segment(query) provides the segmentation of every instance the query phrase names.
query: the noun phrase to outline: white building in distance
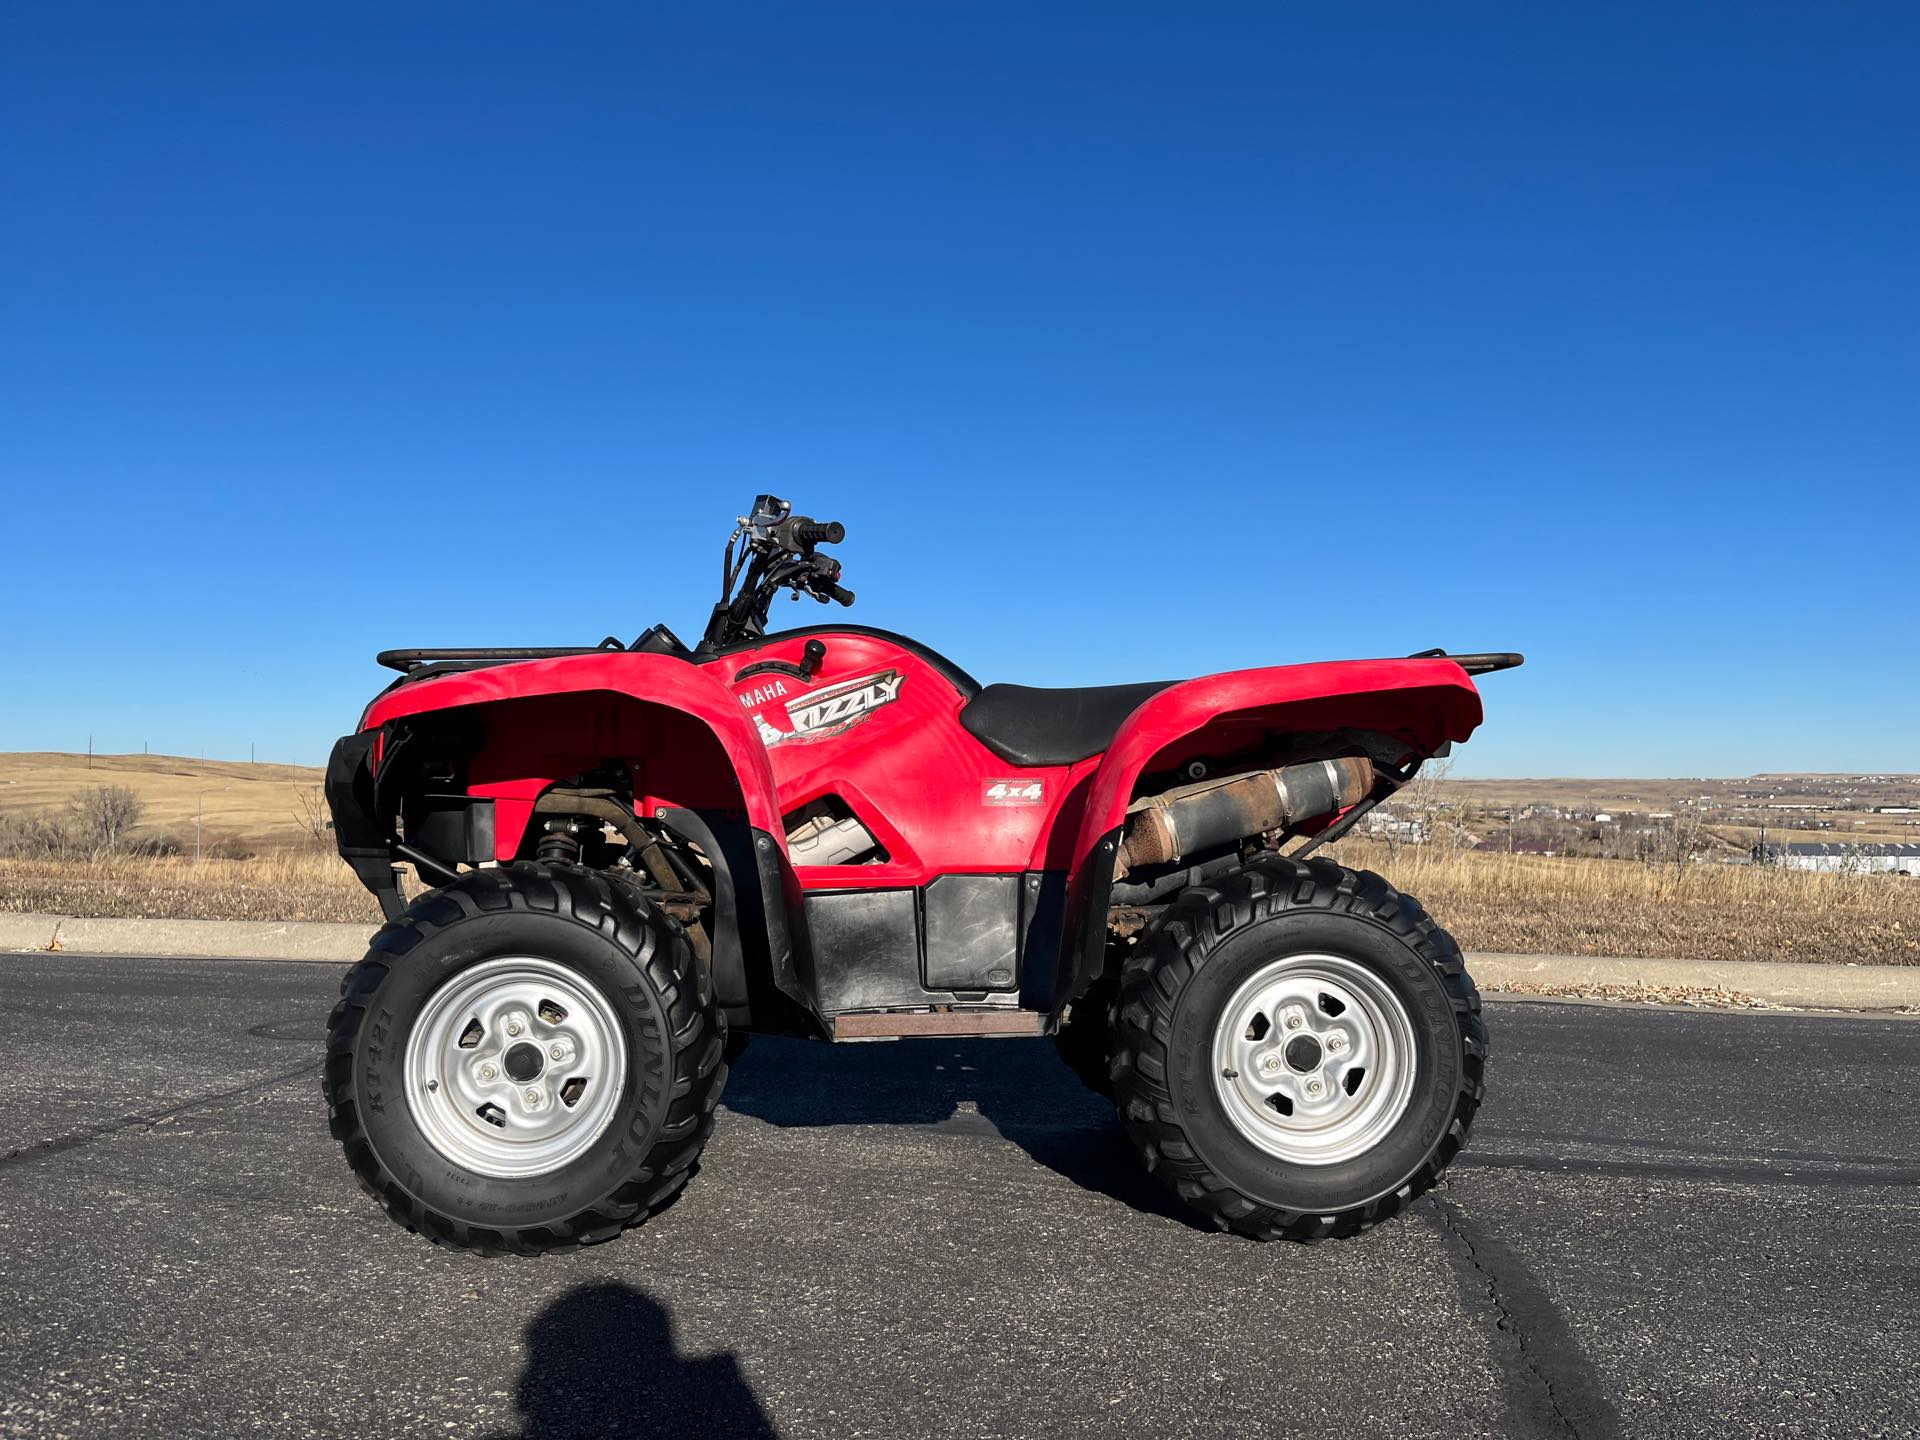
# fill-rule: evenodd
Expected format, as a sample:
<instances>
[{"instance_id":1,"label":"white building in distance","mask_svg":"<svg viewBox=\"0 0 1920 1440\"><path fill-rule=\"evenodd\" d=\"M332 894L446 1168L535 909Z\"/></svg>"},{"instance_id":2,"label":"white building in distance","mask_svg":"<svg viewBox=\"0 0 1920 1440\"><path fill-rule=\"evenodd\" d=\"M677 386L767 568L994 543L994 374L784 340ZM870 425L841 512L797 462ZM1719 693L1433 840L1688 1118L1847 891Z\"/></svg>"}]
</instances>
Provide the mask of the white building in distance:
<instances>
[{"instance_id":1,"label":"white building in distance","mask_svg":"<svg viewBox=\"0 0 1920 1440\"><path fill-rule=\"evenodd\" d=\"M1920 844L1855 843L1769 843L1753 848L1754 863L1776 865L1784 868L1839 873L1882 873L1912 876L1920 874Z\"/></svg>"}]
</instances>

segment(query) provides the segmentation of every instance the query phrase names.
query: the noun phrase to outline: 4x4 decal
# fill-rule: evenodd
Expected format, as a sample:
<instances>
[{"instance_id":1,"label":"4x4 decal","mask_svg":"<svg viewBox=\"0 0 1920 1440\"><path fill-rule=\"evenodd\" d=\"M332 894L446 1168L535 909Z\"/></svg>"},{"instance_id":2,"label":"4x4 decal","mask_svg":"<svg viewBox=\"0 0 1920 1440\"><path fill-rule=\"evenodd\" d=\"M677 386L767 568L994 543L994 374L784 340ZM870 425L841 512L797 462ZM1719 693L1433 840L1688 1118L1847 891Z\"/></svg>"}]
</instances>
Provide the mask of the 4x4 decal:
<instances>
[{"instance_id":1,"label":"4x4 decal","mask_svg":"<svg viewBox=\"0 0 1920 1440\"><path fill-rule=\"evenodd\" d=\"M799 740L814 740L840 735L867 718L875 710L899 698L904 681L899 671L893 669L838 683L787 702L786 708L792 730L778 731L758 715L754 716L764 743L768 746Z\"/></svg>"},{"instance_id":2,"label":"4x4 decal","mask_svg":"<svg viewBox=\"0 0 1920 1440\"><path fill-rule=\"evenodd\" d=\"M1044 802L1044 782L1037 779L1021 779L982 781L982 803L986 805L1038 805Z\"/></svg>"}]
</instances>

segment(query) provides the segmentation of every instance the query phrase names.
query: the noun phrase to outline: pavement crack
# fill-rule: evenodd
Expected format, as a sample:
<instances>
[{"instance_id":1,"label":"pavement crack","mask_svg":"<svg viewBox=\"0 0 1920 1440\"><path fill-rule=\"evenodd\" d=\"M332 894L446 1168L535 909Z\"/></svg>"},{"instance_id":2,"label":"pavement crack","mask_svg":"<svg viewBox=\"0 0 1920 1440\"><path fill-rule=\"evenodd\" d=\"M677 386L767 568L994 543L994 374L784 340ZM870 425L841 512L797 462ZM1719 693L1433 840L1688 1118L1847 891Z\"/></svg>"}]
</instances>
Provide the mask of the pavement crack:
<instances>
[{"instance_id":1,"label":"pavement crack","mask_svg":"<svg viewBox=\"0 0 1920 1440\"><path fill-rule=\"evenodd\" d=\"M318 1072L325 1061L316 1061L305 1065L213 1094L200 1096L151 1112L129 1114L66 1134L11 1149L0 1160L0 1167L11 1167L63 1154L109 1136L130 1131L151 1132L156 1126L189 1113L203 1110L270 1090L289 1081Z\"/></svg>"},{"instance_id":2,"label":"pavement crack","mask_svg":"<svg viewBox=\"0 0 1920 1440\"><path fill-rule=\"evenodd\" d=\"M1563 1314L1524 1261L1513 1249L1473 1226L1459 1206L1438 1196L1429 1196L1429 1212L1454 1264L1467 1303L1490 1309L1496 1334L1506 1340L1508 1353L1495 1361L1505 1384L1513 1434L1579 1440L1612 1440L1619 1435L1618 1420Z\"/></svg>"},{"instance_id":3,"label":"pavement crack","mask_svg":"<svg viewBox=\"0 0 1920 1440\"><path fill-rule=\"evenodd\" d=\"M1566 1176L1637 1177L1697 1182L1811 1189L1885 1189L1920 1184L1920 1166L1890 1164L1886 1169L1835 1169L1812 1162L1803 1162L1791 1169L1763 1160L1748 1163L1642 1160L1623 1157L1592 1158L1542 1154L1481 1152L1460 1157L1456 1167L1461 1174L1473 1171L1506 1171ZM1836 1156L1833 1160L1844 1161L1850 1157Z\"/></svg>"}]
</instances>

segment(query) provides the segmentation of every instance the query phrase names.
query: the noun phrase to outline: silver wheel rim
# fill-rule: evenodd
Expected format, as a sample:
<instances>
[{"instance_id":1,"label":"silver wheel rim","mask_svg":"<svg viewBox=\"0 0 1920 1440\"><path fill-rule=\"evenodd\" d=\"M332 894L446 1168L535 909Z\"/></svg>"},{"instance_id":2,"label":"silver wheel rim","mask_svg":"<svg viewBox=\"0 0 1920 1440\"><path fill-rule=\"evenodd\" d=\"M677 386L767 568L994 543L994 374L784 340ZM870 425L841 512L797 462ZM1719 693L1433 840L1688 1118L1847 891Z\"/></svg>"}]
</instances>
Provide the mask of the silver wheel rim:
<instances>
[{"instance_id":1,"label":"silver wheel rim","mask_svg":"<svg viewBox=\"0 0 1920 1440\"><path fill-rule=\"evenodd\" d=\"M1304 952L1267 963L1239 987L1220 1014L1213 1045L1214 1087L1225 1112L1238 1131L1260 1149L1284 1161L1307 1165L1332 1165L1356 1158L1380 1143L1407 1111L1415 1078L1417 1045L1407 1009L1390 988L1367 968L1345 957Z\"/></svg>"},{"instance_id":2,"label":"silver wheel rim","mask_svg":"<svg viewBox=\"0 0 1920 1440\"><path fill-rule=\"evenodd\" d=\"M614 1010L599 989L565 966L536 957L502 957L483 962L452 977L430 997L409 1040L405 1065L409 1109L426 1139L441 1156L466 1169L496 1178L521 1178L552 1173L582 1155L609 1126L619 1105L627 1071L627 1046Z\"/></svg>"}]
</instances>

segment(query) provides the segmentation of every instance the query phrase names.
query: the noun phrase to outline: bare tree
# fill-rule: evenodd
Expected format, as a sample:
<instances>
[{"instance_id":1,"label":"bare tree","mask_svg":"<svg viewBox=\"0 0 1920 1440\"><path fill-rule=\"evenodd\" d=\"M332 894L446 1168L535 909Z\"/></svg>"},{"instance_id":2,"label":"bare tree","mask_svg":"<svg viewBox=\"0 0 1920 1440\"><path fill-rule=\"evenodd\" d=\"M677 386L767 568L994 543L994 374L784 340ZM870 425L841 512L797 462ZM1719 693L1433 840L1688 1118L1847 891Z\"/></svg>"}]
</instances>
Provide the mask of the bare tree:
<instances>
[{"instance_id":1,"label":"bare tree","mask_svg":"<svg viewBox=\"0 0 1920 1440\"><path fill-rule=\"evenodd\" d=\"M1392 821L1404 822L1404 826L1389 824L1384 836L1395 859L1402 839L1446 849L1449 854L1456 853L1463 844L1464 829L1454 818L1452 805L1443 798L1453 762L1451 756L1427 761L1409 782L1380 807Z\"/></svg>"},{"instance_id":2,"label":"bare tree","mask_svg":"<svg viewBox=\"0 0 1920 1440\"><path fill-rule=\"evenodd\" d=\"M303 841L318 849L332 849L332 822L329 808L322 787L316 785L297 794L298 810L294 816L302 831Z\"/></svg>"},{"instance_id":3,"label":"bare tree","mask_svg":"<svg viewBox=\"0 0 1920 1440\"><path fill-rule=\"evenodd\" d=\"M1698 860L1711 848L1712 837L1705 827L1705 813L1700 807L1682 804L1664 824L1657 821L1640 832L1638 858L1647 866L1671 866L1675 881L1683 879L1689 866Z\"/></svg>"},{"instance_id":4,"label":"bare tree","mask_svg":"<svg viewBox=\"0 0 1920 1440\"><path fill-rule=\"evenodd\" d=\"M127 787L107 786L78 792L71 801L71 816L77 846L97 854L116 854L127 848L133 830L140 822L144 808L137 794Z\"/></svg>"},{"instance_id":5,"label":"bare tree","mask_svg":"<svg viewBox=\"0 0 1920 1440\"><path fill-rule=\"evenodd\" d=\"M69 815L34 809L0 815L0 854L9 857L43 859L66 855L74 849L74 826Z\"/></svg>"}]
</instances>

